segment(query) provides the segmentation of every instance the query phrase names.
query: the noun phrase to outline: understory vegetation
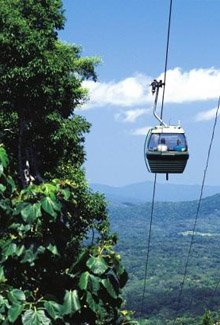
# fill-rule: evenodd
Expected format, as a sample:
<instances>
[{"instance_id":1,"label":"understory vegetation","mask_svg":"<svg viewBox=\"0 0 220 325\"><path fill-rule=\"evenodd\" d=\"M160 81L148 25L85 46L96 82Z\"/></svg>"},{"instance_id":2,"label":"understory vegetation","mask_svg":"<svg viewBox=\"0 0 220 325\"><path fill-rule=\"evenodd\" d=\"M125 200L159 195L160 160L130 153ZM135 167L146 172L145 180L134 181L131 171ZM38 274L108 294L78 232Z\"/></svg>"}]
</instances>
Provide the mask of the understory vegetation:
<instances>
[{"instance_id":1,"label":"understory vegetation","mask_svg":"<svg viewBox=\"0 0 220 325\"><path fill-rule=\"evenodd\" d=\"M8 158L4 148L0 146L0 200L1 222L0 259L0 319L2 324L14 323L21 324L72 324L80 324L88 321L95 324L109 324L123 322L124 316L130 315L126 311L122 312L117 308L122 305L121 290L127 280L127 274L120 262L120 256L113 251L114 237L109 235L107 220L99 219L94 214L94 201L91 201L91 194L85 186L69 180L54 180L37 185L30 185L22 190L18 190L12 178L7 172ZM83 245L83 241L89 229L95 229L99 236L88 245ZM102 216L105 209L101 200L97 197L95 212Z\"/></svg>"}]
</instances>

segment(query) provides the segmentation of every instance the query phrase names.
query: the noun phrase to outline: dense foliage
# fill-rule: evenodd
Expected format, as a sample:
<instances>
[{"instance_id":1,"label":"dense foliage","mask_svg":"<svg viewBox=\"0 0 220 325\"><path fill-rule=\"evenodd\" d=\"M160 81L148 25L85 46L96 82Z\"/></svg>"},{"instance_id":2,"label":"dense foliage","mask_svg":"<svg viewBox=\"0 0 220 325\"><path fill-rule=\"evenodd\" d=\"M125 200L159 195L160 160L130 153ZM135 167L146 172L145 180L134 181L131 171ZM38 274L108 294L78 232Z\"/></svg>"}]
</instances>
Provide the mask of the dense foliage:
<instances>
[{"instance_id":1,"label":"dense foliage","mask_svg":"<svg viewBox=\"0 0 220 325\"><path fill-rule=\"evenodd\" d=\"M77 188L76 182L54 180L51 182L38 185L30 185L21 191L17 191L14 181L5 172L8 162L5 150L0 146L0 213L1 232L0 251L0 318L2 323L6 324L15 322L25 324L68 324L88 322L92 324L110 324L123 322L123 316L118 307L122 305L121 290L127 280L127 274L120 263L120 256L111 249L115 239L108 236L107 220L103 220L103 201L96 202L96 212L100 212L100 220L93 214L94 202L86 202L89 198L89 194L85 187ZM92 226L101 235L97 245L93 244L83 248L79 246L86 233Z\"/></svg>"},{"instance_id":2,"label":"dense foliage","mask_svg":"<svg viewBox=\"0 0 220 325\"><path fill-rule=\"evenodd\" d=\"M1 0L0 5L0 124L1 128L0 137L10 156L9 160L4 147L0 146L0 312L0 324L12 323L28 325L53 324L121 324L130 320L129 312L120 310L123 304L121 291L127 280L127 274L121 264L120 256L114 252L115 236L110 234L106 206L102 195L92 193L87 184L82 166L85 159L84 145L84 133L89 131L89 125L82 117L75 115L74 108L85 101L87 93L82 87L82 80L90 78L96 80L95 67L98 58L81 58L79 47L61 42L58 38L58 31L65 25L61 0Z\"/></svg>"},{"instance_id":3,"label":"dense foliage","mask_svg":"<svg viewBox=\"0 0 220 325\"><path fill-rule=\"evenodd\" d=\"M84 153L82 143L84 139L83 133L88 132L89 124L81 117L73 115L76 106L84 102L87 96L81 85L83 80L89 78L96 79L94 68L99 59L95 58L81 58L79 47L61 42L57 36L57 32L64 27L64 19L61 0L48 0L42 1L30 0L26 1L14 0L8 1L2 0L0 8L0 97L1 119L1 138L7 147L13 162L12 169L17 172L21 185L24 186L28 183L27 170L35 180L42 181L42 177L56 177L65 175L64 165L69 167L79 168L84 160Z\"/></svg>"},{"instance_id":4,"label":"dense foliage","mask_svg":"<svg viewBox=\"0 0 220 325\"><path fill-rule=\"evenodd\" d=\"M111 203L109 208L111 225L112 229L118 233L119 239L117 249L122 256L126 268L129 274L129 281L125 288L125 296L128 308L136 311L136 315L144 319L142 324L152 325L157 324L173 324L173 320L177 318L176 324L191 324L200 325L206 309L210 310L214 325L220 319L219 308L220 295L219 278L219 269L220 261L219 257L220 233L220 194L202 200L193 246L187 270L187 275L180 303L178 307L178 296L182 279L191 237L197 205L197 201L175 203L171 202L157 202L154 211L147 283L143 314L140 316L140 310L143 288L144 271L146 260L150 210L152 204Z\"/></svg>"}]
</instances>

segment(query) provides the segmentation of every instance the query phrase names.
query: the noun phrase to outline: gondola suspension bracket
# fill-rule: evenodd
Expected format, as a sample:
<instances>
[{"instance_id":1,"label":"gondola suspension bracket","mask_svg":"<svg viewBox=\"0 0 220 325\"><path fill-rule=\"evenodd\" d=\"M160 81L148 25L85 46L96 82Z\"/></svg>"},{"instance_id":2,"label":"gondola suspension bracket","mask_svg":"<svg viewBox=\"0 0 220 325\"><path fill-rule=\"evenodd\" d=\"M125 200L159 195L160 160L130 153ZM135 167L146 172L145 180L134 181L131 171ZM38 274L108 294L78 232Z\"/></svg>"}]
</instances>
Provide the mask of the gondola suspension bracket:
<instances>
[{"instance_id":1,"label":"gondola suspension bracket","mask_svg":"<svg viewBox=\"0 0 220 325\"><path fill-rule=\"evenodd\" d=\"M153 113L155 117L160 123L162 125L166 126L166 124L162 121L161 117L158 116L156 112L158 99L160 87L161 88L166 85L165 84L162 80L157 81L155 78L154 80L150 85L152 88L152 94L155 95L154 105L153 109ZM160 115L162 115L161 113Z\"/></svg>"}]
</instances>

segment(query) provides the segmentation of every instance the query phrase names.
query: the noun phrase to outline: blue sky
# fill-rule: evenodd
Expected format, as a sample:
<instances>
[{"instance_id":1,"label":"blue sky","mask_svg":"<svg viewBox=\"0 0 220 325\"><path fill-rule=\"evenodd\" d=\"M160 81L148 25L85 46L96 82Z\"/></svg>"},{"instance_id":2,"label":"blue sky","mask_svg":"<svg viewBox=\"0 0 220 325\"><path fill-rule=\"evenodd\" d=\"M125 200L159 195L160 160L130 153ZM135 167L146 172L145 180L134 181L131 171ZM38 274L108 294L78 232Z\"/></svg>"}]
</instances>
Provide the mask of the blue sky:
<instances>
[{"instance_id":1,"label":"blue sky","mask_svg":"<svg viewBox=\"0 0 220 325\"><path fill-rule=\"evenodd\" d=\"M100 56L103 62L98 68L98 82L94 84L90 82L84 84L90 91L90 102L77 113L86 117L92 124L91 132L86 138L87 161L85 165L87 176L89 182L119 186L137 182L153 180L153 175L148 173L144 164L143 153L144 135L149 127L158 124L152 115L152 108L153 98L150 92L149 83L155 78L162 77L164 68L169 0L64 0L65 15L67 19L65 29L60 33L60 37L67 42L79 44L83 48L82 55L87 56ZM183 175L170 175L170 182L182 184L200 184L202 179L214 115L220 90L220 79L219 40L220 21L219 16L220 4L219 0L173 0L173 7L164 113L165 122L174 124L180 121L186 133L190 151L190 159ZM217 126L206 184L219 186L220 180L219 164L220 150L218 143L220 131L220 120ZM165 182L165 175L159 175L159 182Z\"/></svg>"}]
</instances>

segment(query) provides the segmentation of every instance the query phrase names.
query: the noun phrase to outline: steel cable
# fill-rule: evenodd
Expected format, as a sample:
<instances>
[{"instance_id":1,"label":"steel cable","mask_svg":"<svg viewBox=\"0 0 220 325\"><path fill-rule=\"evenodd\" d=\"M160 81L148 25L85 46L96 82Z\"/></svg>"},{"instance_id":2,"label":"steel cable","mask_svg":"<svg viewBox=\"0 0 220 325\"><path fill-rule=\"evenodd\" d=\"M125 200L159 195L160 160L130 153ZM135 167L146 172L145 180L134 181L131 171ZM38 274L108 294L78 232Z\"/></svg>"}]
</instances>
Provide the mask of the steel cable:
<instances>
[{"instance_id":1,"label":"steel cable","mask_svg":"<svg viewBox=\"0 0 220 325\"><path fill-rule=\"evenodd\" d=\"M147 254L145 266L144 278L144 282L142 298L141 303L141 315L143 312L144 301L146 290L146 285L148 273L148 266L150 251L151 237L152 229L153 217L155 201L156 185L157 175L156 173L154 179L153 192L151 208L150 221L148 236Z\"/></svg>"},{"instance_id":2,"label":"steel cable","mask_svg":"<svg viewBox=\"0 0 220 325\"><path fill-rule=\"evenodd\" d=\"M154 209L155 201L156 186L157 178L157 174L155 174L154 181L153 189L153 193L151 207L150 221L148 237L147 255L146 259L144 277L144 281L143 292L141 302L141 315L143 312L144 302L146 290L146 285L148 273L148 268L150 252L151 237L152 227ZM164 77L164 85L162 97L161 112L160 111L161 120L163 116L164 102L165 95L166 81L167 70L168 60L169 48L170 32L171 26L172 6L172 0L170 0L169 12L168 25L167 37L166 48L165 62Z\"/></svg>"},{"instance_id":3,"label":"steel cable","mask_svg":"<svg viewBox=\"0 0 220 325\"><path fill-rule=\"evenodd\" d=\"M164 77L164 81L163 79L164 86L162 96L161 112L160 117L162 121L163 117L164 101L165 95L166 81L167 73L168 57L169 53L169 49L170 33L171 26L172 8L172 0L170 0L169 14L168 25L167 38L166 51L165 60Z\"/></svg>"}]
</instances>

